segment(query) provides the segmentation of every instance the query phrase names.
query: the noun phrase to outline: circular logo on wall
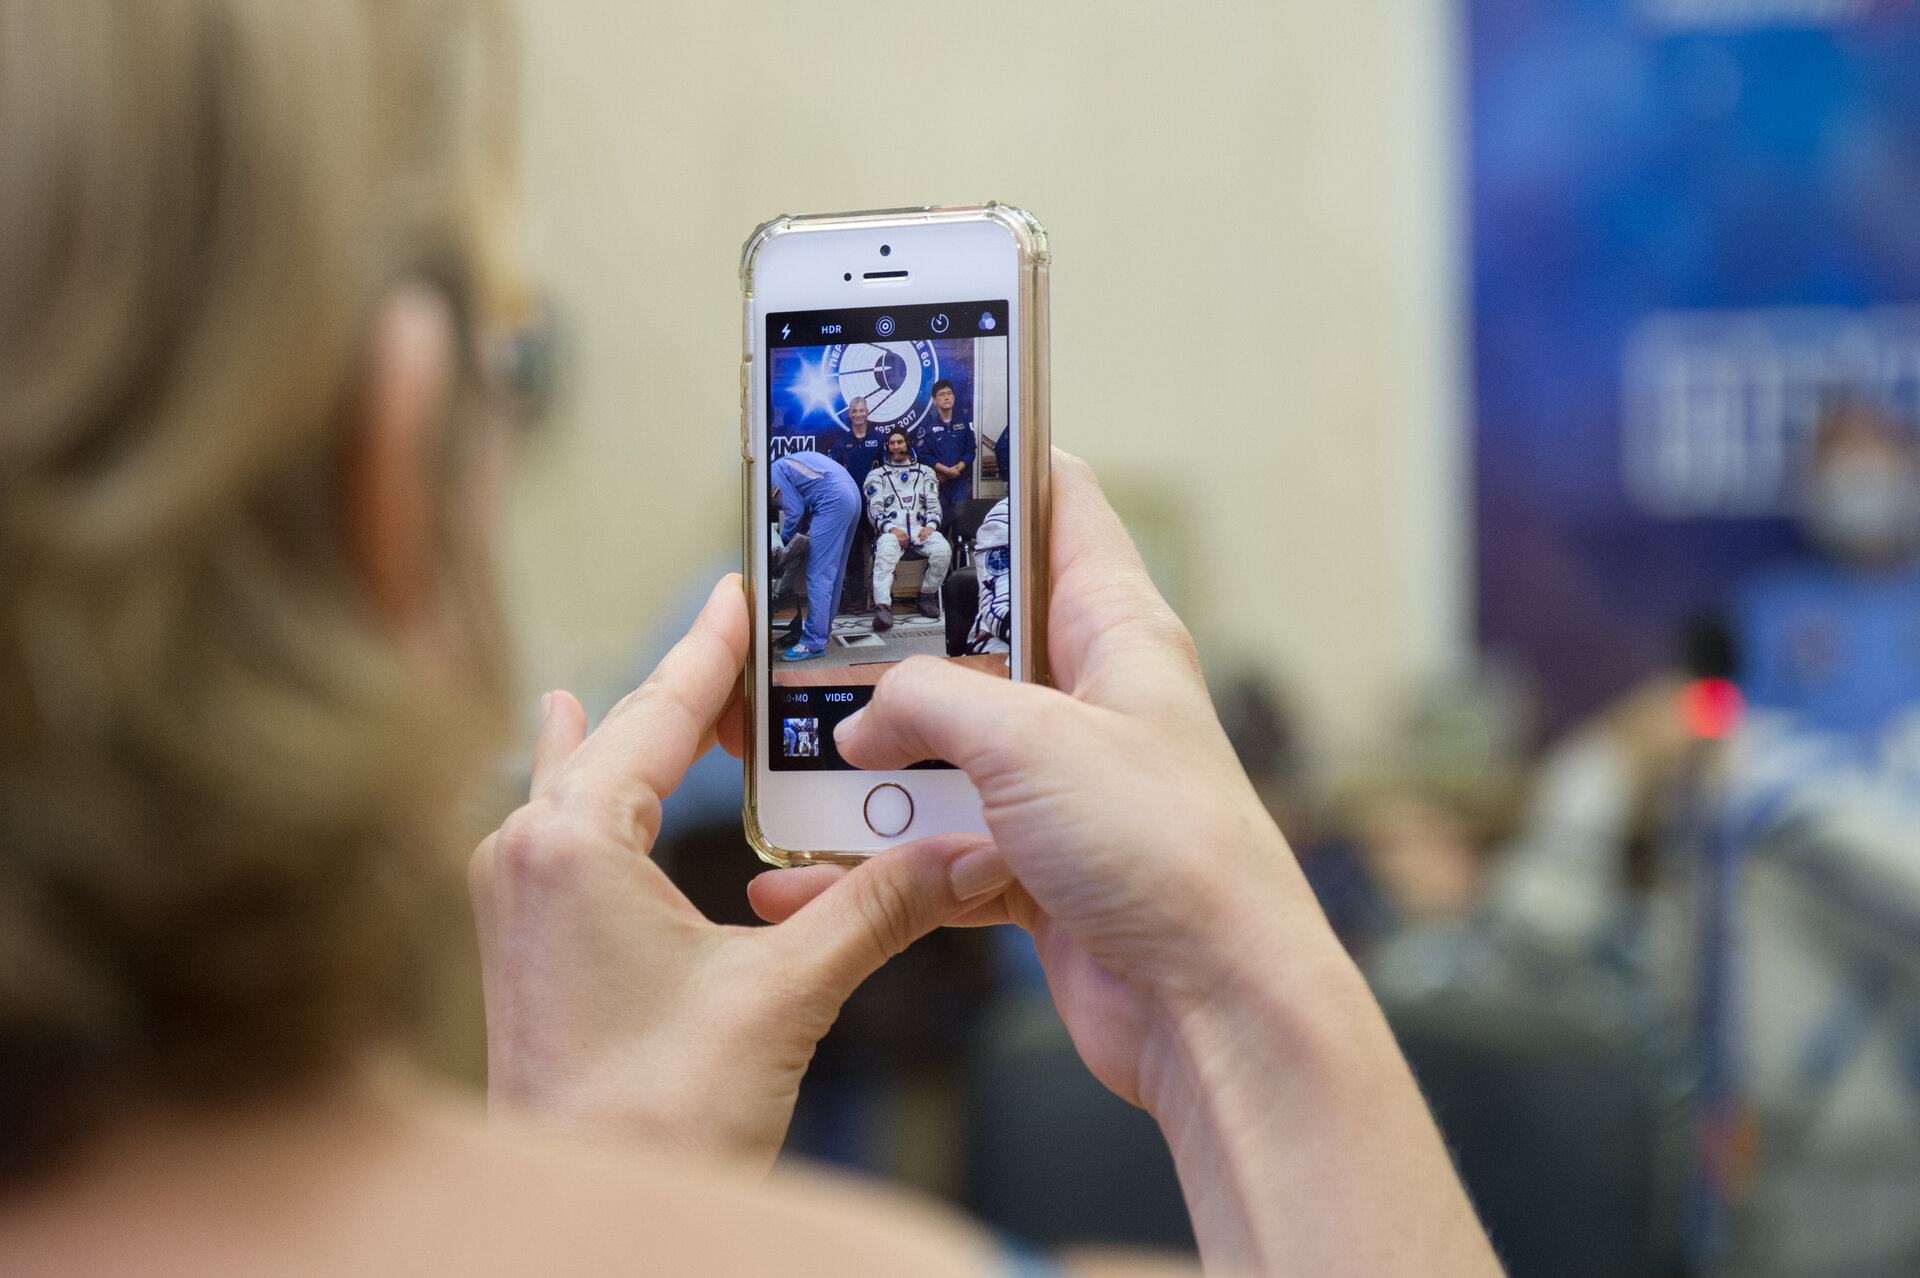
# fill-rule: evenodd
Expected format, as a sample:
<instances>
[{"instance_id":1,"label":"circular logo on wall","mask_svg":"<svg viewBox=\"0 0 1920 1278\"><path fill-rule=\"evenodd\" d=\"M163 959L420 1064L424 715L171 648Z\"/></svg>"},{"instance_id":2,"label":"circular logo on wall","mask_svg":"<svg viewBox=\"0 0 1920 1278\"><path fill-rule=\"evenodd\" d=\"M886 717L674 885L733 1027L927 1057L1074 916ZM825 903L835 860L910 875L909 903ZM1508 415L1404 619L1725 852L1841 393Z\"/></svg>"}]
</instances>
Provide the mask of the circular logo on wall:
<instances>
[{"instance_id":1,"label":"circular logo on wall","mask_svg":"<svg viewBox=\"0 0 1920 1278\"><path fill-rule=\"evenodd\" d=\"M911 430L930 410L932 384L940 378L938 357L931 343L918 341L876 342L828 347L824 361L825 370L837 383L843 405L858 397L866 399L870 423L884 429L898 425Z\"/></svg>"}]
</instances>

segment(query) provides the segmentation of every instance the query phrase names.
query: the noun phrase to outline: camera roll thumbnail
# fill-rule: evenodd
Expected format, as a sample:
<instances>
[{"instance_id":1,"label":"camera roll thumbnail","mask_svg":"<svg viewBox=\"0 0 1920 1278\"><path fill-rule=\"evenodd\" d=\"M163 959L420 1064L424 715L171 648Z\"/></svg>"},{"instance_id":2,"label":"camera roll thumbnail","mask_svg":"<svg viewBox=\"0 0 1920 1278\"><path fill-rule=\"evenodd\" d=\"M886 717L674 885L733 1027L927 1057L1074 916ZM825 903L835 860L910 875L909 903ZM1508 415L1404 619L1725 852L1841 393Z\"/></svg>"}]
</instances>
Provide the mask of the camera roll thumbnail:
<instances>
[{"instance_id":1,"label":"camera roll thumbnail","mask_svg":"<svg viewBox=\"0 0 1920 1278\"><path fill-rule=\"evenodd\" d=\"M784 723L782 741L783 756L790 759L807 758L818 758L820 754L819 720L815 718L785 718Z\"/></svg>"}]
</instances>

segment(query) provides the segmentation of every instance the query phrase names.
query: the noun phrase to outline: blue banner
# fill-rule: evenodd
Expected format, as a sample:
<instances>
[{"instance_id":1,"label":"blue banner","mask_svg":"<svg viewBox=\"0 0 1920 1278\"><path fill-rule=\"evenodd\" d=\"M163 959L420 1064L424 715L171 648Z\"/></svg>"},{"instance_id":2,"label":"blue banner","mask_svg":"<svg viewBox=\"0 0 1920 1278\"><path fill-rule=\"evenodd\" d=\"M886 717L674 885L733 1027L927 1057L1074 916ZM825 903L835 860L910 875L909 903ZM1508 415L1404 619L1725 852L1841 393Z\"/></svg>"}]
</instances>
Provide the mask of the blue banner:
<instances>
[{"instance_id":1,"label":"blue banner","mask_svg":"<svg viewBox=\"0 0 1920 1278\"><path fill-rule=\"evenodd\" d=\"M1676 661L1686 621L1718 606L1731 583L1760 564L1800 549L1791 521L1795 484L1823 406L1840 394L1878 399L1911 423L1920 412L1920 10L1906 0L1472 0L1470 48L1478 626L1486 648L1518 659L1538 677L1550 726L1563 725L1655 667Z\"/></svg>"},{"instance_id":2,"label":"blue banner","mask_svg":"<svg viewBox=\"0 0 1920 1278\"><path fill-rule=\"evenodd\" d=\"M884 432L898 425L912 431L932 410L932 387L942 379L954 384L956 421L975 422L974 365L977 342L1004 343L1004 338L943 338L914 341L863 342L812 347L776 347L769 351L770 457L808 449L827 453L835 436L847 433L847 404L856 397L866 400L870 425Z\"/></svg>"}]
</instances>

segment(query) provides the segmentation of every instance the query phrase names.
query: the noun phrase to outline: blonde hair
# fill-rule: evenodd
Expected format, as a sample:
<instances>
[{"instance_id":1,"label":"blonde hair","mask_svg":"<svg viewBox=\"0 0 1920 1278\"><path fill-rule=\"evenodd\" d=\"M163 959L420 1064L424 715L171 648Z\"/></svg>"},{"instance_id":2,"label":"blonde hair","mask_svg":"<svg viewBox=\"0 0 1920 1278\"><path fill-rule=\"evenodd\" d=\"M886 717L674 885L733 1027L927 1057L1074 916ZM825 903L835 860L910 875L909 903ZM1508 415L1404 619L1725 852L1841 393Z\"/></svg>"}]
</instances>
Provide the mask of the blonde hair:
<instances>
[{"instance_id":1,"label":"blonde hair","mask_svg":"<svg viewBox=\"0 0 1920 1278\"><path fill-rule=\"evenodd\" d=\"M479 327L511 299L499 246L509 141L503 20L485 0L0 0L0 1177L37 1168L119 1103L236 1096L336 1066L358 1041L387 1029L408 993L414 910L441 854L449 804L499 730L506 659L475 516ZM374 314L385 294L412 279L444 289L462 323L467 366L437 456L438 591L469 647L457 673L424 680L350 566L339 524L339 471Z\"/></svg>"}]
</instances>

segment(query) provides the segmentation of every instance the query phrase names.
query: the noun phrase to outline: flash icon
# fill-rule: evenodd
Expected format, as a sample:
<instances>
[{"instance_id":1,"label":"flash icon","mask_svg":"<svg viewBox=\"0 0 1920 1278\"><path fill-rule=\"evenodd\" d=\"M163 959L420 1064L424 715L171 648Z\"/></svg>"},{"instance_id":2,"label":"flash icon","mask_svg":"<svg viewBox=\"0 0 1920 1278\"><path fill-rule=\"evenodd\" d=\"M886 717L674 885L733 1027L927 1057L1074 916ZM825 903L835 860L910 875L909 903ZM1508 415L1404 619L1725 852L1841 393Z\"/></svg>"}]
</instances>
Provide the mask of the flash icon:
<instances>
[{"instance_id":1,"label":"flash icon","mask_svg":"<svg viewBox=\"0 0 1920 1278\"><path fill-rule=\"evenodd\" d=\"M790 331L790 325L784 323L781 333L782 340L784 340L788 338Z\"/></svg>"}]
</instances>

